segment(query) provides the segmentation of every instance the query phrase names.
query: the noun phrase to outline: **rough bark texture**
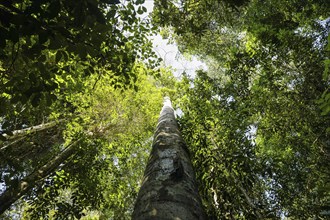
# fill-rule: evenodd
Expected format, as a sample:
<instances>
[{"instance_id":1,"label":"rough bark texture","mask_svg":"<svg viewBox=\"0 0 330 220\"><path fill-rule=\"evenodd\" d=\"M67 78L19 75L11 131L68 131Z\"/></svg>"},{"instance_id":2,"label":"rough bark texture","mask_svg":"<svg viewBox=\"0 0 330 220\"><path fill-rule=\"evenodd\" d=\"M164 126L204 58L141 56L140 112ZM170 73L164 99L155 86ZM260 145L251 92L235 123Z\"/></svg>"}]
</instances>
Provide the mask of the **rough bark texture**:
<instances>
[{"instance_id":1,"label":"rough bark texture","mask_svg":"<svg viewBox=\"0 0 330 220\"><path fill-rule=\"evenodd\" d=\"M17 130L13 131L11 135L6 134L2 134L2 139L4 139L6 141L10 141L15 140L17 139L25 136L32 133L42 131L53 127L63 121L65 120L58 120L60 121L55 121L43 124L38 125L23 129L19 130Z\"/></svg>"},{"instance_id":2,"label":"rough bark texture","mask_svg":"<svg viewBox=\"0 0 330 220\"><path fill-rule=\"evenodd\" d=\"M175 118L173 109L168 98L164 101L164 106L161 112L154 138L152 149L148 164L145 171L144 180L140 189L133 214L133 220L147 220L151 219L164 220L201 220L206 219L198 192L193 169L190 159L188 150L180 134Z\"/></svg>"},{"instance_id":3,"label":"rough bark texture","mask_svg":"<svg viewBox=\"0 0 330 220\"><path fill-rule=\"evenodd\" d=\"M33 172L29 175L20 181L17 186L12 186L7 189L1 194L0 199L0 215L5 211L16 201L27 192L36 185L36 183L43 179L56 170L57 167L67 159L74 154L76 146L78 142L78 140L67 147L58 155L51 160L46 164Z\"/></svg>"}]
</instances>

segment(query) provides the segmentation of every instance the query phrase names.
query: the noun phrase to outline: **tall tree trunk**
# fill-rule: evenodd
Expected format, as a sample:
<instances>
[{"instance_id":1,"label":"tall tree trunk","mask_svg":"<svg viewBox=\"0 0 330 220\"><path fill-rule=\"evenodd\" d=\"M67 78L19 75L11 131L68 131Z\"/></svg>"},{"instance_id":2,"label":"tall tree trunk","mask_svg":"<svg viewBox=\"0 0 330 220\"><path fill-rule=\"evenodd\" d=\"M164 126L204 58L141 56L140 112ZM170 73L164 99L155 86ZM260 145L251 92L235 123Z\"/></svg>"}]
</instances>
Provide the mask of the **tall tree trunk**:
<instances>
[{"instance_id":1,"label":"tall tree trunk","mask_svg":"<svg viewBox=\"0 0 330 220\"><path fill-rule=\"evenodd\" d=\"M169 98L165 98L164 105L162 109L154 137L154 140L150 157L146 168L142 185L137 198L133 215L133 220L140 220L153 219L164 220L168 219L195 220L201 220L206 219L196 185L194 171L190 159L188 150L182 138L177 125L172 107Z\"/></svg>"},{"instance_id":2,"label":"tall tree trunk","mask_svg":"<svg viewBox=\"0 0 330 220\"><path fill-rule=\"evenodd\" d=\"M17 186L11 186L2 193L0 197L0 215L10 207L11 205L32 188L40 181L55 171L57 167L72 155L74 154L78 141L72 143L62 151L62 152L52 159L49 162L33 172L29 175L20 181Z\"/></svg>"}]
</instances>

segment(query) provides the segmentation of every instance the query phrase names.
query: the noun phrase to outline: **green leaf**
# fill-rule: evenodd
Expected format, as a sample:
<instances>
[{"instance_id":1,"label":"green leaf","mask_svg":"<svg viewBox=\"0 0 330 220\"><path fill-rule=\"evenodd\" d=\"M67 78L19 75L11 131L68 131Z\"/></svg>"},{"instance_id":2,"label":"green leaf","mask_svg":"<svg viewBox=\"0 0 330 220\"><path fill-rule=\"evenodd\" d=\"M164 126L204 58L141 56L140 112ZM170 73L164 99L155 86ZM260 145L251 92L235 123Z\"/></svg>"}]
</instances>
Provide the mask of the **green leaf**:
<instances>
[{"instance_id":1,"label":"green leaf","mask_svg":"<svg viewBox=\"0 0 330 220\"><path fill-rule=\"evenodd\" d=\"M144 4L145 0L136 0L135 3L137 5L139 5Z\"/></svg>"},{"instance_id":2,"label":"green leaf","mask_svg":"<svg viewBox=\"0 0 330 220\"><path fill-rule=\"evenodd\" d=\"M137 12L138 14L142 15L144 12L143 7L139 6Z\"/></svg>"},{"instance_id":3,"label":"green leaf","mask_svg":"<svg viewBox=\"0 0 330 220\"><path fill-rule=\"evenodd\" d=\"M135 9L132 3L130 1L127 6L127 7L133 11L135 10Z\"/></svg>"}]
</instances>

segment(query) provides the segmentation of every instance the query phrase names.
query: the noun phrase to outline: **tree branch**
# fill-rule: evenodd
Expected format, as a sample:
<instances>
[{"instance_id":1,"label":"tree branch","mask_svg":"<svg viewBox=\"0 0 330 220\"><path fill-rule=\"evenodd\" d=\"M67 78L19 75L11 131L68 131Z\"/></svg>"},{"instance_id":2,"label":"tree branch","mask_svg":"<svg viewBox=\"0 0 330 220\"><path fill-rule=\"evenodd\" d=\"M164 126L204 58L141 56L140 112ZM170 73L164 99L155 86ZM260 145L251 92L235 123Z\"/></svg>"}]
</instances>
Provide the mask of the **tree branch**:
<instances>
[{"instance_id":1,"label":"tree branch","mask_svg":"<svg viewBox=\"0 0 330 220\"><path fill-rule=\"evenodd\" d=\"M56 156L49 161L49 162L33 172L19 182L17 186L12 186L8 188L4 191L0 197L0 215L6 211L11 205L24 195L38 183L56 170L60 164L65 162L70 156L74 155L75 150L78 143L81 140L79 139L72 143Z\"/></svg>"},{"instance_id":2,"label":"tree branch","mask_svg":"<svg viewBox=\"0 0 330 220\"><path fill-rule=\"evenodd\" d=\"M63 119L60 120L51 122L44 124L42 124L19 130L16 130L11 133L13 134L2 134L1 136L7 141L12 141L18 139L27 135L31 133L42 131L53 127L63 121L65 120ZM3 150L3 148L0 149Z\"/></svg>"}]
</instances>

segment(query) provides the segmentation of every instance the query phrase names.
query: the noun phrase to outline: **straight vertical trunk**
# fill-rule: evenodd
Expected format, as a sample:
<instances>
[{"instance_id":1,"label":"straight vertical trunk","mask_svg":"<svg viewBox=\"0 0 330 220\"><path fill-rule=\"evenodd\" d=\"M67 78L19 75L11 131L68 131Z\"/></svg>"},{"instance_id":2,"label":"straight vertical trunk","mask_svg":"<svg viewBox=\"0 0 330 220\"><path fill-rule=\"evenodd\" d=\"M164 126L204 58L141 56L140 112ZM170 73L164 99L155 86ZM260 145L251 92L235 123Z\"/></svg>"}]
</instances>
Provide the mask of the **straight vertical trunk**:
<instances>
[{"instance_id":1,"label":"straight vertical trunk","mask_svg":"<svg viewBox=\"0 0 330 220\"><path fill-rule=\"evenodd\" d=\"M137 198L132 220L149 220L153 219L162 220L180 220L204 220L205 216L197 188L193 169L187 148L178 129L173 110L169 98L165 98L164 106L161 112L154 138L151 154L146 168L142 185Z\"/></svg>"}]
</instances>

